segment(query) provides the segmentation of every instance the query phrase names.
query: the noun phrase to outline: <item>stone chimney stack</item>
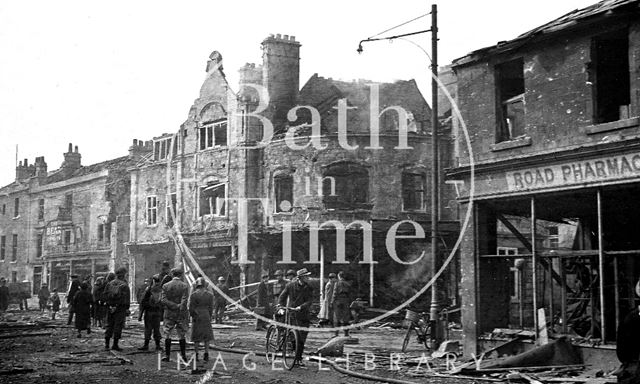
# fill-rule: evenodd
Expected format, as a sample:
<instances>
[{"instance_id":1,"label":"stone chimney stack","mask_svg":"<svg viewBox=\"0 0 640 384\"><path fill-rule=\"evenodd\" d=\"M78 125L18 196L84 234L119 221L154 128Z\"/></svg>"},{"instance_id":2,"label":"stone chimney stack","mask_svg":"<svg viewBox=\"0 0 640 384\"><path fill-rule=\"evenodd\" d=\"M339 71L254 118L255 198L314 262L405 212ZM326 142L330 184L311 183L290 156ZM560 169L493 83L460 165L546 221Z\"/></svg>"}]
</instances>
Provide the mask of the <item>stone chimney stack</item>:
<instances>
[{"instance_id":1,"label":"stone chimney stack","mask_svg":"<svg viewBox=\"0 0 640 384\"><path fill-rule=\"evenodd\" d=\"M17 167L16 168L16 181L26 180L35 175L35 169L36 171L35 165L29 165L27 159L24 159L24 161L19 162Z\"/></svg>"},{"instance_id":2,"label":"stone chimney stack","mask_svg":"<svg viewBox=\"0 0 640 384\"><path fill-rule=\"evenodd\" d=\"M271 35L262 41L263 56L263 84L267 89L270 99L270 105L267 113L267 117L271 118L276 131L281 128L287 121L286 117L288 111L296 105L299 91L299 65L300 55L299 53L301 44L295 40L295 36L282 35L278 34L275 36Z\"/></svg>"},{"instance_id":3,"label":"stone chimney stack","mask_svg":"<svg viewBox=\"0 0 640 384\"><path fill-rule=\"evenodd\" d=\"M44 156L40 156L42 157L36 157L35 162L35 176L39 178L43 178L47 176L47 164L45 161Z\"/></svg>"},{"instance_id":4,"label":"stone chimney stack","mask_svg":"<svg viewBox=\"0 0 640 384\"><path fill-rule=\"evenodd\" d=\"M73 172L81 167L81 156L78 150L78 146L75 146L75 151L73 151L73 147L72 143L69 143L68 152L63 154L64 156L64 160L61 166L61 169L67 172Z\"/></svg>"},{"instance_id":5,"label":"stone chimney stack","mask_svg":"<svg viewBox=\"0 0 640 384\"><path fill-rule=\"evenodd\" d=\"M139 158L151 152L152 150L152 142L150 141L145 142L139 139L133 139L133 144L129 148L129 157L134 158Z\"/></svg>"}]
</instances>

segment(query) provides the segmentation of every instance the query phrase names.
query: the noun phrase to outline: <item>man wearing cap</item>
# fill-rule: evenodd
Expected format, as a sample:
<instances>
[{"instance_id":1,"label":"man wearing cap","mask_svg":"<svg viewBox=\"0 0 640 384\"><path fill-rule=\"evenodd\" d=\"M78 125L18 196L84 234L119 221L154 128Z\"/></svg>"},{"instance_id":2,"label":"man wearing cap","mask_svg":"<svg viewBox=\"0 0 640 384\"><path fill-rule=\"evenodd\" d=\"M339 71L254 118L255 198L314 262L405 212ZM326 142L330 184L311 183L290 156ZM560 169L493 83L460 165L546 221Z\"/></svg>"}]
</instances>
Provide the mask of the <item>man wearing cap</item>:
<instances>
[{"instance_id":1,"label":"man wearing cap","mask_svg":"<svg viewBox=\"0 0 640 384\"><path fill-rule=\"evenodd\" d=\"M160 280L160 285L161 287L165 284L172 280L172 276L170 274L171 269L169 261L166 260L162 262L161 271L159 274Z\"/></svg>"},{"instance_id":2,"label":"man wearing cap","mask_svg":"<svg viewBox=\"0 0 640 384\"><path fill-rule=\"evenodd\" d=\"M268 285L269 275L266 271L262 275L262 280L258 286L257 295L257 308L260 308L259 312L255 311L260 315L269 318L271 317L271 297L269 293ZM256 331L262 330L266 330L266 322L258 318L256 325Z\"/></svg>"},{"instance_id":3,"label":"man wearing cap","mask_svg":"<svg viewBox=\"0 0 640 384\"><path fill-rule=\"evenodd\" d=\"M636 307L623 319L618 328L616 350L618 358L622 364L620 368L613 373L618 377L618 383L632 384L640 382L640 366L639 362L640 356L640 307ZM640 281L638 281L635 287L636 296L640 296Z\"/></svg>"},{"instance_id":4,"label":"man wearing cap","mask_svg":"<svg viewBox=\"0 0 640 384\"><path fill-rule=\"evenodd\" d=\"M215 298L214 313L215 319L215 323L222 324L223 316L226 309L227 300L220 294L216 290ZM226 285L226 280L223 276L219 276L216 286L218 289L228 296L229 296L230 291L227 284Z\"/></svg>"},{"instance_id":5,"label":"man wearing cap","mask_svg":"<svg viewBox=\"0 0 640 384\"><path fill-rule=\"evenodd\" d=\"M276 270L274 273L276 280L276 281L273 285L272 289L272 293L273 303L277 303L278 299L280 295L284 289L288 281L284 279L284 275L282 270Z\"/></svg>"},{"instance_id":6,"label":"man wearing cap","mask_svg":"<svg viewBox=\"0 0 640 384\"><path fill-rule=\"evenodd\" d=\"M120 351L121 349L118 344L119 340L121 339L122 331L125 325L126 317L129 313L130 301L130 290L126 281L127 268L121 267L116 270L115 274L116 278L108 283L104 291L104 296L107 306L107 326L105 332L105 349L109 350L110 340L113 336L113 344L111 347L112 350Z\"/></svg>"},{"instance_id":7,"label":"man wearing cap","mask_svg":"<svg viewBox=\"0 0 640 384\"><path fill-rule=\"evenodd\" d=\"M292 270L294 269L288 269L285 275L285 279L288 283L289 282L296 278L296 271Z\"/></svg>"},{"instance_id":8,"label":"man wearing cap","mask_svg":"<svg viewBox=\"0 0 640 384\"><path fill-rule=\"evenodd\" d=\"M75 295L80 289L80 283L78 274L73 274L69 277L71 278L71 283L66 297L66 301L68 305L68 310L69 312L67 325L71 325L74 316L73 299Z\"/></svg>"},{"instance_id":9,"label":"man wearing cap","mask_svg":"<svg viewBox=\"0 0 640 384\"><path fill-rule=\"evenodd\" d=\"M333 292L331 301L330 302L334 312L333 322L335 327L346 326L350 324L351 314L349 306L352 300L351 296L352 294L351 286L347 280L344 272L340 271L338 274L338 280L335 285ZM344 329L345 336L349 336L349 329ZM334 336L338 336L338 331L336 331Z\"/></svg>"},{"instance_id":10,"label":"man wearing cap","mask_svg":"<svg viewBox=\"0 0 640 384\"><path fill-rule=\"evenodd\" d=\"M294 308L293 315L297 325L301 327L309 327L310 321L309 310L312 302L313 292L312 288L308 283L308 277L311 273L305 268L296 271L296 277L292 281L288 283L279 298L278 303L280 307L287 307ZM306 331L299 331L300 339L300 343L295 360L298 365L303 366L302 355L308 332ZM284 315L284 309L280 308L277 314Z\"/></svg>"},{"instance_id":11,"label":"man wearing cap","mask_svg":"<svg viewBox=\"0 0 640 384\"><path fill-rule=\"evenodd\" d=\"M154 275L151 279L151 285L147 287L143 295L140 305L140 311L139 322L144 314L144 324L145 328L144 335L144 345L137 350L148 350L150 340L153 332L156 352L161 350L160 342L161 338L160 329L160 325L162 317L162 305L161 301L162 289L160 285L160 275Z\"/></svg>"},{"instance_id":12,"label":"man wearing cap","mask_svg":"<svg viewBox=\"0 0 640 384\"><path fill-rule=\"evenodd\" d=\"M189 288L188 284L182 281L183 269L175 268L171 270L172 280L162 286L162 290L161 301L164 307L165 355L162 361L170 361L171 343L172 332L175 328L179 340L180 352L183 360L187 361L186 354L186 341L185 337L188 327L189 316L187 307L189 294Z\"/></svg>"}]
</instances>

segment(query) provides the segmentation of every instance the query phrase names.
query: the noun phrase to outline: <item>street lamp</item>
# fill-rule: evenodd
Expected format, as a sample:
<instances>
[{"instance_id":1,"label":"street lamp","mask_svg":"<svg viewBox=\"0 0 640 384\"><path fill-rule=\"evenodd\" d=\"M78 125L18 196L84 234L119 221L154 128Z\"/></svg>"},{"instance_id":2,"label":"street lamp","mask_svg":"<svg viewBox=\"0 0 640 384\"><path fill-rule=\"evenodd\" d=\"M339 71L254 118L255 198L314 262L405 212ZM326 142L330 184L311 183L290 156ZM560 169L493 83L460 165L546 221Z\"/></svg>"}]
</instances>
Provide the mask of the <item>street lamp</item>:
<instances>
[{"instance_id":1,"label":"street lamp","mask_svg":"<svg viewBox=\"0 0 640 384\"><path fill-rule=\"evenodd\" d=\"M437 35L438 31L437 22L437 5L432 3L431 10L431 28L429 29L388 37L372 38L364 39L359 42L357 51L360 55L363 51L362 43L384 40L392 40L403 37L431 32L431 41L432 45L431 60L432 84L432 95L431 106L432 114L431 118L432 134L432 156L431 161L432 165L431 194L431 235L432 273L434 274L440 269L442 262L438 244L439 204L439 170L438 147L438 86L437 79L438 75L437 52ZM431 290L431 297L430 318L432 329L436 331L432 333L432 339L435 349L442 341L444 332L439 320L439 316L442 305L442 285L438 278L433 283ZM427 15L424 15L397 26L400 26Z\"/></svg>"}]
</instances>

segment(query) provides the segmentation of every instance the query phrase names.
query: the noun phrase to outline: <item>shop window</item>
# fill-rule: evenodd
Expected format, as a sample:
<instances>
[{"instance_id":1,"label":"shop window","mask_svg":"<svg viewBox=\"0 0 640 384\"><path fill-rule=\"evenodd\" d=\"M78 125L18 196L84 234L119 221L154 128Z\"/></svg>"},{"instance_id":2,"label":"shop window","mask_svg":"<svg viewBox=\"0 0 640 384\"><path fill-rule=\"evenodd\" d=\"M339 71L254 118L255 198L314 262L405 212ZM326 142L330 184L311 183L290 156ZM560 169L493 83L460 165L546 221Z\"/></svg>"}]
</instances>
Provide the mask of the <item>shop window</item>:
<instances>
[{"instance_id":1,"label":"shop window","mask_svg":"<svg viewBox=\"0 0 640 384\"><path fill-rule=\"evenodd\" d=\"M154 142L154 160L164 160L168 158L171 151L172 151L172 157L176 157L178 153L178 140L176 140L172 148L173 137L167 137L167 138L156 140Z\"/></svg>"},{"instance_id":2,"label":"shop window","mask_svg":"<svg viewBox=\"0 0 640 384\"><path fill-rule=\"evenodd\" d=\"M17 218L19 215L19 207L20 203L19 198L15 198L14 201L14 218Z\"/></svg>"},{"instance_id":3,"label":"shop window","mask_svg":"<svg viewBox=\"0 0 640 384\"><path fill-rule=\"evenodd\" d=\"M496 142L501 142L511 140L524 135L524 128L525 104L524 95L525 91L523 63L523 58L510 61L495 66L497 101L497 123Z\"/></svg>"},{"instance_id":4,"label":"shop window","mask_svg":"<svg viewBox=\"0 0 640 384\"><path fill-rule=\"evenodd\" d=\"M167 203L166 216L166 222L168 227L173 227L174 225L174 217L177 216L177 195L174 193L169 195L169 198Z\"/></svg>"},{"instance_id":5,"label":"shop window","mask_svg":"<svg viewBox=\"0 0 640 384\"><path fill-rule=\"evenodd\" d=\"M402 173L402 208L404 211L411 210L425 210L425 198L426 178L424 173L406 171Z\"/></svg>"},{"instance_id":6,"label":"shop window","mask_svg":"<svg viewBox=\"0 0 640 384\"><path fill-rule=\"evenodd\" d=\"M44 199L39 199L38 202L38 220L42 221L43 220L44 220L44 208L45 203Z\"/></svg>"},{"instance_id":7,"label":"shop window","mask_svg":"<svg viewBox=\"0 0 640 384\"><path fill-rule=\"evenodd\" d=\"M6 253L6 237L7 236L3 235L1 236L0 237L0 261L5 261Z\"/></svg>"},{"instance_id":8,"label":"shop window","mask_svg":"<svg viewBox=\"0 0 640 384\"><path fill-rule=\"evenodd\" d=\"M13 234L12 239L12 256L11 260L12 262L16 262L17 260L18 240L18 236L17 234Z\"/></svg>"},{"instance_id":9,"label":"shop window","mask_svg":"<svg viewBox=\"0 0 640 384\"><path fill-rule=\"evenodd\" d=\"M322 184L323 190L323 202L327 208L341 208L345 209L364 208L370 208L369 199L369 179L367 169L360 165L353 163L342 163L330 166L324 171Z\"/></svg>"},{"instance_id":10,"label":"shop window","mask_svg":"<svg viewBox=\"0 0 640 384\"><path fill-rule=\"evenodd\" d=\"M43 253L43 234L37 234L36 243L36 256L37 258L41 258Z\"/></svg>"},{"instance_id":11,"label":"shop window","mask_svg":"<svg viewBox=\"0 0 640 384\"><path fill-rule=\"evenodd\" d=\"M290 175L282 174L274 177L274 184L275 206L275 212L290 212L293 205L293 177Z\"/></svg>"},{"instance_id":12,"label":"shop window","mask_svg":"<svg viewBox=\"0 0 640 384\"><path fill-rule=\"evenodd\" d=\"M219 216L225 216L226 188L225 184L217 183L213 183L200 189L199 210L200 216L208 215Z\"/></svg>"},{"instance_id":13,"label":"shop window","mask_svg":"<svg viewBox=\"0 0 640 384\"><path fill-rule=\"evenodd\" d=\"M211 148L215 146L227 146L227 121L225 120L214 123L209 124L199 129L200 141L200 150Z\"/></svg>"},{"instance_id":14,"label":"shop window","mask_svg":"<svg viewBox=\"0 0 640 384\"><path fill-rule=\"evenodd\" d=\"M156 225L157 223L157 197L155 196L148 196L146 200L146 213L147 225Z\"/></svg>"},{"instance_id":15,"label":"shop window","mask_svg":"<svg viewBox=\"0 0 640 384\"><path fill-rule=\"evenodd\" d=\"M592 40L591 55L592 61L588 64L589 76L589 81L592 85L594 108L594 124L610 122L629 117L630 91L629 56L628 48L629 44L628 37L628 30L626 29L597 37Z\"/></svg>"}]
</instances>

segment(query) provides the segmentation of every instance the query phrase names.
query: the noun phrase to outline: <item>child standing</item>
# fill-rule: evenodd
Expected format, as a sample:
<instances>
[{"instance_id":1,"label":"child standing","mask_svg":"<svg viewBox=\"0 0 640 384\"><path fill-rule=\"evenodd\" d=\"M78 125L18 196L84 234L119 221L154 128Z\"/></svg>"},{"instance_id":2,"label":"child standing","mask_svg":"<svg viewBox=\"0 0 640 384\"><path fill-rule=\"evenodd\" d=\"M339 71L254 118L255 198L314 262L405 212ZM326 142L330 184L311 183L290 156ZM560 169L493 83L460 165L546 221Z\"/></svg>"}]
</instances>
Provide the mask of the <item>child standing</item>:
<instances>
[{"instance_id":1,"label":"child standing","mask_svg":"<svg viewBox=\"0 0 640 384\"><path fill-rule=\"evenodd\" d=\"M53 291L52 296L51 294L50 299L52 307L52 320L55 320L56 313L59 311L61 302L59 297L58 294L57 288L54 288Z\"/></svg>"}]
</instances>

